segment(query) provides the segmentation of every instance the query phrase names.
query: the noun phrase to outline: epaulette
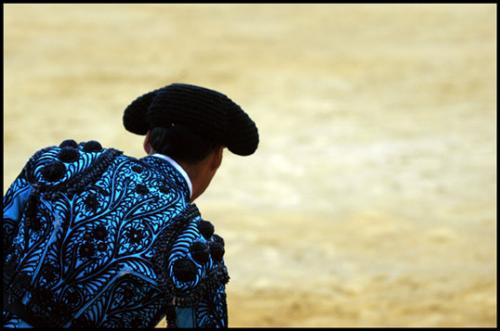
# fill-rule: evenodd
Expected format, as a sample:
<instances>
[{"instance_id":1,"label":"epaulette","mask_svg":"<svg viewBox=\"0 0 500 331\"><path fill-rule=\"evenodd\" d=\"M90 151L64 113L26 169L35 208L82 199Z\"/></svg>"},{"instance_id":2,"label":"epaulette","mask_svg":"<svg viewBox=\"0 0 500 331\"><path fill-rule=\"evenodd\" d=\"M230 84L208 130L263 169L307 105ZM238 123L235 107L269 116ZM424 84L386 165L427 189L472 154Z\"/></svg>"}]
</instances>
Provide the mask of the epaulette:
<instances>
[{"instance_id":1,"label":"epaulette","mask_svg":"<svg viewBox=\"0 0 500 331\"><path fill-rule=\"evenodd\" d=\"M58 146L52 146L41 149L33 155L23 169L22 174L26 180L30 183L33 188L30 192L30 195L26 205L26 226L30 228L37 225L36 213L36 209L41 193L47 199L51 199L61 192L65 193L69 198L82 191L90 184L97 180L118 155L122 154L122 152L114 149L104 149L99 142L93 140L77 144L75 140L65 140ZM29 240L29 231L25 231L24 240L26 248Z\"/></svg>"},{"instance_id":2,"label":"epaulette","mask_svg":"<svg viewBox=\"0 0 500 331\"><path fill-rule=\"evenodd\" d=\"M169 265L168 269L174 286L173 290L177 304L184 305L190 305L200 301L208 292L214 293L220 285L225 285L229 280L227 269L223 261L224 249L224 242L223 238L214 233L214 227L212 223L203 219L199 216L192 222L191 222L177 239L170 252Z\"/></svg>"},{"instance_id":3,"label":"epaulette","mask_svg":"<svg viewBox=\"0 0 500 331\"><path fill-rule=\"evenodd\" d=\"M93 140L77 144L75 141L71 140L65 140L58 146L51 146L40 150L31 157L23 171L25 177L31 185L39 191L70 191L69 194L75 193L94 181L101 175L116 157L123 152L110 148L103 148L99 142Z\"/></svg>"}]
</instances>

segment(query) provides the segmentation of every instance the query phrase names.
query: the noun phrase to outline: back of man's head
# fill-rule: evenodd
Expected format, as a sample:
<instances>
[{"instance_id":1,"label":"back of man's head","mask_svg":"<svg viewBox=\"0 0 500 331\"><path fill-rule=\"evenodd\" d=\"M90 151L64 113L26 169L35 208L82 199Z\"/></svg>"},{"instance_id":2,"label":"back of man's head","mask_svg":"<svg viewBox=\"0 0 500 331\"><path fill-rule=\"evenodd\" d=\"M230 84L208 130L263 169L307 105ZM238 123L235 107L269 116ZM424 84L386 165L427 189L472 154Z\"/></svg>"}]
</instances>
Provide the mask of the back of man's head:
<instances>
[{"instance_id":1,"label":"back of man's head","mask_svg":"<svg viewBox=\"0 0 500 331\"><path fill-rule=\"evenodd\" d=\"M182 125L175 125L168 128L157 127L152 129L149 134L149 142L154 152L170 156L170 157L179 162L194 164L204 159L220 145L208 139L203 138L199 135L193 132L188 128Z\"/></svg>"}]
</instances>

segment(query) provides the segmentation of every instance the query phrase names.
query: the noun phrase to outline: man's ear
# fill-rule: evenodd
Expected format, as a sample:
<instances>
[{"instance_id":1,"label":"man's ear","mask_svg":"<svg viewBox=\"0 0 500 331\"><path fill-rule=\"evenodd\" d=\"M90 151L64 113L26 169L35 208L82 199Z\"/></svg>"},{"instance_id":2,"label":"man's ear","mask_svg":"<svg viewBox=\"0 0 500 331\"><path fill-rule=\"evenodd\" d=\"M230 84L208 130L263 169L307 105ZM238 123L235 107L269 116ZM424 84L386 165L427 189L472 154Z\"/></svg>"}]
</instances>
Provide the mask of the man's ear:
<instances>
[{"instance_id":1,"label":"man's ear","mask_svg":"<svg viewBox=\"0 0 500 331\"><path fill-rule=\"evenodd\" d=\"M144 149L147 154L150 154L152 151L153 150L151 145L150 142L150 135L151 131L149 130L146 135L143 145Z\"/></svg>"},{"instance_id":2,"label":"man's ear","mask_svg":"<svg viewBox=\"0 0 500 331\"><path fill-rule=\"evenodd\" d=\"M222 163L223 153L224 146L219 146L214 152L213 159L212 157L211 167L214 171L218 169Z\"/></svg>"}]
</instances>

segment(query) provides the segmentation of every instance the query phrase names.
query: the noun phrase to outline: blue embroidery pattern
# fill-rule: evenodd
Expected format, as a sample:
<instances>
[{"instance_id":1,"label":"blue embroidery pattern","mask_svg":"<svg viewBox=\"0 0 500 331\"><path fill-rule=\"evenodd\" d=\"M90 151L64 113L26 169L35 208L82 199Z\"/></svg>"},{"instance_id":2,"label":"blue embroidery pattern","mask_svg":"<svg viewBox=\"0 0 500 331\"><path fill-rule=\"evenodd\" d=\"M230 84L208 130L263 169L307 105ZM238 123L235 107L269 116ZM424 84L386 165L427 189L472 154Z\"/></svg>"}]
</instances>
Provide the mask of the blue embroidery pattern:
<instances>
[{"instance_id":1,"label":"blue embroidery pattern","mask_svg":"<svg viewBox=\"0 0 500 331\"><path fill-rule=\"evenodd\" d=\"M3 244L4 248L4 295L8 293L4 306L4 326L22 326L23 321L37 326L76 327L154 327L166 314L170 325L176 325L175 307L191 306L195 313L197 326L227 326L224 285L229 279L222 259L216 258L209 245L216 240L215 236L205 239L197 228L202 219L197 208L188 202L189 190L182 176L167 162L152 156L139 159L126 156L117 150L102 148L99 143L92 141L75 146L49 147L41 150L32 157L4 196Z\"/></svg>"}]
</instances>

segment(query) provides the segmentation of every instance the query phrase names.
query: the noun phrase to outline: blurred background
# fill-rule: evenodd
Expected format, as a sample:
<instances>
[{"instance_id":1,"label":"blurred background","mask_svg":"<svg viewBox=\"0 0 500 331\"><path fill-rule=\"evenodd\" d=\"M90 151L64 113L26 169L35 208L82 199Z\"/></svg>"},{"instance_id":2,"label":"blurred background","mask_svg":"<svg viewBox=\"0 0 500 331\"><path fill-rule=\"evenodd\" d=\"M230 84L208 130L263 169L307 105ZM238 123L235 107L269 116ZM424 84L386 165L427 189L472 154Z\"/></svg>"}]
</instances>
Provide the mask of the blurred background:
<instances>
[{"instance_id":1,"label":"blurred background","mask_svg":"<svg viewBox=\"0 0 500 331\"><path fill-rule=\"evenodd\" d=\"M173 82L192 83L221 91L243 107L258 124L261 140L257 153L247 158L225 153L224 162L208 191L196 202L202 213L226 240L226 260L231 278L227 288L230 326L495 326L497 321L496 208L496 5L463 5L213 4L99 5L95 4L37 5L5 4L4 9L4 193L34 151L70 138L80 141L95 140L136 157L143 157L142 137L126 132L122 125L122 111L136 96Z\"/></svg>"}]
</instances>

